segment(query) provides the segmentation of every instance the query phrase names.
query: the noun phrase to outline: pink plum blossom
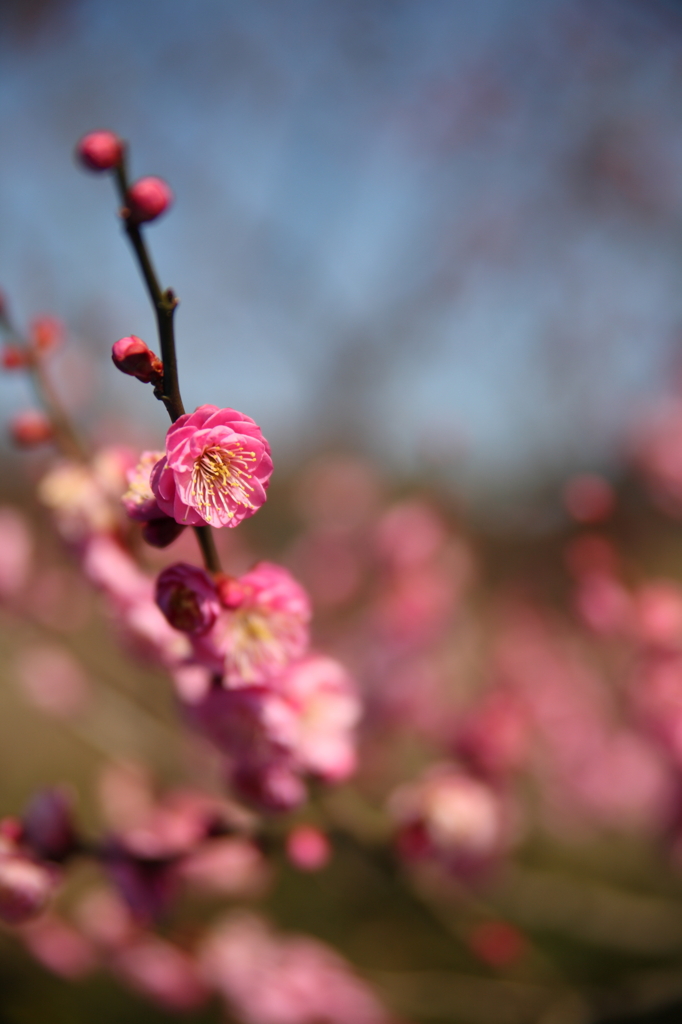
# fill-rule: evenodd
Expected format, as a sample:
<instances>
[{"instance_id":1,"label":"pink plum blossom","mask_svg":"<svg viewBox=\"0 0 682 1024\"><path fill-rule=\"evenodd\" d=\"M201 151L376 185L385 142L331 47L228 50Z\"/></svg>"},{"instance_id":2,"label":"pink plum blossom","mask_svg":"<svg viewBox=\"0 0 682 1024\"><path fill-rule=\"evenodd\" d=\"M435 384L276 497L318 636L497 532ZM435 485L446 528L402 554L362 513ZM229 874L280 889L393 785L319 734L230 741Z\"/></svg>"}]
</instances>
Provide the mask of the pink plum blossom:
<instances>
[{"instance_id":1,"label":"pink plum blossom","mask_svg":"<svg viewBox=\"0 0 682 1024\"><path fill-rule=\"evenodd\" d=\"M356 763L355 728L361 712L361 705L353 682L342 666L331 658L311 656L291 666L268 686L253 686L227 690L215 686L187 709L190 719L227 758L230 778L240 793L256 804L274 809L292 807L301 802L306 794L300 777L310 774L329 782L341 781L352 773Z\"/></svg>"},{"instance_id":2,"label":"pink plum blossom","mask_svg":"<svg viewBox=\"0 0 682 1024\"><path fill-rule=\"evenodd\" d=\"M296 711L282 695L262 687L248 687L232 690L211 688L203 699L187 708L189 718L226 757L227 771L231 782L240 794L256 805L273 810L284 810L295 806L304 800L305 790L299 778L293 755L298 732Z\"/></svg>"},{"instance_id":3,"label":"pink plum blossom","mask_svg":"<svg viewBox=\"0 0 682 1024\"><path fill-rule=\"evenodd\" d=\"M497 792L488 784L450 765L435 765L419 779L398 788L392 795L389 808L398 825L400 846L407 856L434 855L459 872L468 874L489 865L504 847L508 832L503 805Z\"/></svg>"},{"instance_id":4,"label":"pink plum blossom","mask_svg":"<svg viewBox=\"0 0 682 1024\"><path fill-rule=\"evenodd\" d=\"M329 782L341 781L353 773L356 764L355 729L361 715L361 704L354 682L340 663L331 658L319 655L313 655L291 666L278 682L279 689L295 712L296 733L292 749L296 760L302 769Z\"/></svg>"},{"instance_id":5,"label":"pink plum blossom","mask_svg":"<svg viewBox=\"0 0 682 1024\"><path fill-rule=\"evenodd\" d=\"M56 886L56 875L51 869L31 859L17 847L15 850L7 849L0 852L0 920L12 925L18 925L38 915L46 906Z\"/></svg>"},{"instance_id":6,"label":"pink plum blossom","mask_svg":"<svg viewBox=\"0 0 682 1024\"><path fill-rule=\"evenodd\" d=\"M21 928L21 936L25 945L35 959L53 973L68 980L77 980L89 974L97 965L97 958L95 950L89 940L70 924L53 914L47 914L29 922Z\"/></svg>"},{"instance_id":7,"label":"pink plum blossom","mask_svg":"<svg viewBox=\"0 0 682 1024\"><path fill-rule=\"evenodd\" d=\"M91 688L89 679L81 665L69 650L56 644L39 644L26 649L18 656L16 664L16 678L23 693L30 703L44 712L62 718L68 718L83 711L89 700Z\"/></svg>"},{"instance_id":8,"label":"pink plum blossom","mask_svg":"<svg viewBox=\"0 0 682 1024\"><path fill-rule=\"evenodd\" d=\"M95 535L88 542L84 553L83 566L86 576L107 596L112 613L122 627L131 644L139 653L151 658L170 668L174 668L182 664L191 653L190 643L185 635L171 627L154 601L154 580L141 571L131 557L112 537L105 535Z\"/></svg>"},{"instance_id":9,"label":"pink plum blossom","mask_svg":"<svg viewBox=\"0 0 682 1024\"><path fill-rule=\"evenodd\" d=\"M169 429L166 438L166 456L156 465L151 478L152 489L163 512L185 525L237 526L243 519L254 514L264 502L272 470L270 448L256 423L249 417L230 408L222 409L212 405L202 405L194 413L182 415Z\"/></svg>"},{"instance_id":10,"label":"pink plum blossom","mask_svg":"<svg viewBox=\"0 0 682 1024\"><path fill-rule=\"evenodd\" d=\"M286 569L268 562L261 562L237 581L239 594L232 611L226 608L211 631L195 643L195 653L200 661L223 675L223 684L228 687L263 684L279 675L287 665L304 654L309 642L310 604L306 593Z\"/></svg>"},{"instance_id":11,"label":"pink plum blossom","mask_svg":"<svg viewBox=\"0 0 682 1024\"><path fill-rule=\"evenodd\" d=\"M229 1007L246 1024L365 1024L387 1024L391 1019L367 986L341 957L319 941L298 935L282 937L273 934L262 919L250 914L235 914L217 925L208 935L200 952L200 961L206 978L224 997Z\"/></svg>"},{"instance_id":12,"label":"pink plum blossom","mask_svg":"<svg viewBox=\"0 0 682 1024\"><path fill-rule=\"evenodd\" d=\"M12 597L22 589L28 578L33 552L33 541L24 517L16 510L9 506L2 506L0 510L0 600Z\"/></svg>"},{"instance_id":13,"label":"pink plum blossom","mask_svg":"<svg viewBox=\"0 0 682 1024\"><path fill-rule=\"evenodd\" d=\"M111 965L115 973L131 987L160 1005L176 1010L189 1010L200 1006L207 998L208 992L191 957L186 953L168 942L153 935L144 935L133 940L114 955Z\"/></svg>"},{"instance_id":14,"label":"pink plum blossom","mask_svg":"<svg viewBox=\"0 0 682 1024\"><path fill-rule=\"evenodd\" d=\"M43 504L52 511L60 533L70 542L81 542L95 533L115 530L120 518L120 499L126 487L126 472L133 464L134 458L128 450L119 445L101 449L88 464L63 459L47 472L38 485L38 495Z\"/></svg>"},{"instance_id":15,"label":"pink plum blossom","mask_svg":"<svg viewBox=\"0 0 682 1024\"><path fill-rule=\"evenodd\" d=\"M269 868L264 856L254 842L238 835L210 840L188 854L179 865L180 878L192 888L208 894L244 898L252 898L262 895L269 880Z\"/></svg>"},{"instance_id":16,"label":"pink plum blossom","mask_svg":"<svg viewBox=\"0 0 682 1024\"><path fill-rule=\"evenodd\" d=\"M80 899L75 908L74 918L82 934L98 949L107 952L121 948L126 945L135 933L137 927L130 910L113 888L102 886L90 890Z\"/></svg>"}]
</instances>

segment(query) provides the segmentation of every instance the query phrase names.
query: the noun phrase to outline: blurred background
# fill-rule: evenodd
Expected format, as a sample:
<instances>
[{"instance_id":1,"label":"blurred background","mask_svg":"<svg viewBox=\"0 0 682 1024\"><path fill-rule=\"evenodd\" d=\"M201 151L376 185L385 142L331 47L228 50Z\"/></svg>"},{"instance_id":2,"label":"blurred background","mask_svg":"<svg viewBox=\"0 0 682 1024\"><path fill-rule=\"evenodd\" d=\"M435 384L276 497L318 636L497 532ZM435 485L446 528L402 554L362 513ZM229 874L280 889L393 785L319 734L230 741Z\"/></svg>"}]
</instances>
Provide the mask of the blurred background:
<instances>
[{"instance_id":1,"label":"blurred background","mask_svg":"<svg viewBox=\"0 0 682 1024\"><path fill-rule=\"evenodd\" d=\"M284 560L304 580L316 603L316 638L352 665L378 707L383 699L370 626L377 563L368 552L396 500L417 495L436 517L433 562L447 566L452 664L500 627L499 603L530 594L563 623L602 671L619 710L628 658L598 647L609 630L600 600L573 595L586 579L571 543L596 522L627 562L623 575L633 594L649 577L682 580L682 413L682 4L672 0L286 0L158 0L0 0L0 283L18 323L46 313L64 320L70 340L53 358L57 386L80 423L99 442L158 448L166 428L165 412L141 385L112 371L111 342L133 332L156 348L154 319L119 224L110 181L76 167L73 146L86 131L107 127L130 141L132 176L159 174L171 183L176 206L146 233L162 281L181 296L176 322L181 382L187 409L206 402L242 409L255 418L272 444L276 469L270 502L225 553L241 569L263 555ZM267 907L282 926L319 935L342 949L410 1020L487 1024L579 1024L624 1020L628 1007L649 1022L682 1020L682 885L678 812L674 865L660 868L661 815L652 824L608 803L621 783L617 766L601 805L590 788L589 827L569 825L534 838L499 898L499 912L538 942L536 964L500 978L468 942L451 943L400 888L349 847L319 879L302 878L287 868ZM118 654L84 584L54 541L27 485L45 468L40 456L18 456L2 435L0 497L27 511L38 553L56 561L31 590L39 629L0 618L4 687L0 696L0 813L19 810L35 788L63 777L78 786L85 821L97 827L96 777L110 751L147 759L164 779L178 775L176 716L165 677L134 668ZM0 1022L173 1019L105 979L74 986L48 976L4 936L0 942ZM118 695L107 692L75 728L54 726L62 712L42 687L15 683L24 654L47 643L67 647L87 679L117 677ZM3 421L26 406L31 390L19 374L0 376ZM427 762L438 742L429 733L424 751L402 750L409 771ZM652 505L632 470L638 459L655 483ZM450 678L486 678L475 656ZM437 645L432 636L409 654L428 661ZM545 1001L537 986L561 977L556 999ZM641 454L655 417L665 437ZM669 774L679 799L682 754ZM566 479L589 483L567 498ZM223 1019L215 1005L195 1020ZM189 542L168 557L194 557ZM677 632L682 592L673 592ZM474 594L460 616L465 588Z\"/></svg>"},{"instance_id":2,"label":"blurred background","mask_svg":"<svg viewBox=\"0 0 682 1024\"><path fill-rule=\"evenodd\" d=\"M516 493L570 468L612 467L636 407L669 385L678 368L682 301L679 227L682 208L682 7L671 0L522 0L463 5L446 0L239 2L137 4L130 0L4 0L0 7L0 122L3 142L0 172L0 278L20 317L49 310L65 319L94 359L105 358L112 339L131 332L152 340L153 320L116 221L109 183L83 174L73 163L73 142L94 127L109 127L131 140L133 174L165 175L177 195L174 212L149 232L161 276L183 299L177 326L186 405L207 401L249 409L273 440L280 463L336 443L371 453L400 473L435 473L491 511L490 493ZM81 396L82 403L138 413L158 426L164 418L124 381L108 378L100 390ZM11 382L0 393L8 407L21 400Z\"/></svg>"}]
</instances>

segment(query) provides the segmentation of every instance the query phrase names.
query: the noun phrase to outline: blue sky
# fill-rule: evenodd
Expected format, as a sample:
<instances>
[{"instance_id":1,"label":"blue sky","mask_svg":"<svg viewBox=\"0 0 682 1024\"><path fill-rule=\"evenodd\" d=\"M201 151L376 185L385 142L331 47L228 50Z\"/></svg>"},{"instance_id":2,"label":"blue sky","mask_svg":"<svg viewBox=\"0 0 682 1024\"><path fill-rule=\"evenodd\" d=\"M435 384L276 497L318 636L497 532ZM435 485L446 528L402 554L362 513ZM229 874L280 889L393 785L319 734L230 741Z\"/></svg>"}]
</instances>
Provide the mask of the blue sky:
<instances>
[{"instance_id":1,"label":"blue sky","mask_svg":"<svg viewBox=\"0 0 682 1024\"><path fill-rule=\"evenodd\" d=\"M668 387L682 328L682 20L674 3L489 0L474 4L435 0L215 0L190 5L180 0L84 0L56 8L27 33L5 23L0 40L0 281L21 318L46 309L59 313L104 361L115 338L131 332L153 341L153 321L117 222L110 184L74 167L73 143L89 128L110 127L131 140L133 173L164 175L177 193L176 207L148 236L164 283L174 285L182 300L177 325L185 405L207 402L238 407L260 421L279 456L293 458L333 438L361 445L395 467L412 471L427 462L476 486L537 477L558 467L609 465L633 413ZM107 371L94 397L145 418L161 434L164 417L142 388ZM0 383L0 401L10 410L25 400L14 378Z\"/></svg>"}]
</instances>

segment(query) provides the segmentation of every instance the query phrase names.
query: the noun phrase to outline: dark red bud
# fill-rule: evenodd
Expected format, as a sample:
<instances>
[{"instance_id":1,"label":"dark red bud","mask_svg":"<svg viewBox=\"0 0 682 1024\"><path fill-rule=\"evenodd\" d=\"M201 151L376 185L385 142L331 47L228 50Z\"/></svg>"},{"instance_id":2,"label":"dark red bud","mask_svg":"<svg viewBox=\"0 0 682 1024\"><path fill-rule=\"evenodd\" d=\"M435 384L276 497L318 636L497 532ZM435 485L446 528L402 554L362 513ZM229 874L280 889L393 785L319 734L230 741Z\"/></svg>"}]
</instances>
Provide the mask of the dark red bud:
<instances>
[{"instance_id":1,"label":"dark red bud","mask_svg":"<svg viewBox=\"0 0 682 1024\"><path fill-rule=\"evenodd\" d=\"M54 429L49 419L41 412L37 410L27 410L16 415L10 422L10 436L17 445L24 447L30 447L44 443L52 439L54 435Z\"/></svg>"},{"instance_id":2,"label":"dark red bud","mask_svg":"<svg viewBox=\"0 0 682 1024\"><path fill-rule=\"evenodd\" d=\"M1 358L3 368L7 370L23 369L29 364L30 360L28 353L20 346L9 344L4 347L2 351Z\"/></svg>"},{"instance_id":3,"label":"dark red bud","mask_svg":"<svg viewBox=\"0 0 682 1024\"><path fill-rule=\"evenodd\" d=\"M121 161L124 150L124 142L111 131L97 131L88 134L81 139L77 146L76 151L77 158L87 169L98 172L110 170L117 166Z\"/></svg>"},{"instance_id":4,"label":"dark red bud","mask_svg":"<svg viewBox=\"0 0 682 1024\"><path fill-rule=\"evenodd\" d=\"M131 186L126 195L126 210L123 214L136 224L152 221L164 213L173 201L173 194L168 185L160 178L151 176L140 179Z\"/></svg>"}]
</instances>

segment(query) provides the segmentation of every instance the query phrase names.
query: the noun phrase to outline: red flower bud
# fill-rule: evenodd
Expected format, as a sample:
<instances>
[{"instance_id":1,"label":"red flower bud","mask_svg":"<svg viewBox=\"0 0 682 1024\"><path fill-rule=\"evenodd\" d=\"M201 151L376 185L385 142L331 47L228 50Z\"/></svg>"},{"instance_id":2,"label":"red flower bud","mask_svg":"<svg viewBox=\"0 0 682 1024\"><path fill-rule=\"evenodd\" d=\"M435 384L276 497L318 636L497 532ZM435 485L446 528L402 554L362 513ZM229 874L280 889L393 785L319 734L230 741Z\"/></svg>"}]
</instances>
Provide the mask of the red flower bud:
<instances>
[{"instance_id":1,"label":"red flower bud","mask_svg":"<svg viewBox=\"0 0 682 1024\"><path fill-rule=\"evenodd\" d=\"M23 834L23 826L20 820L15 817L5 817L0 822L0 850L3 845L2 840L8 841L12 846L17 844L21 841Z\"/></svg>"},{"instance_id":2,"label":"red flower bud","mask_svg":"<svg viewBox=\"0 0 682 1024\"><path fill-rule=\"evenodd\" d=\"M111 131L97 131L88 134L81 139L77 146L76 153L77 157L84 166L90 170L98 172L112 169L120 163L124 150L124 142Z\"/></svg>"},{"instance_id":3,"label":"red flower bud","mask_svg":"<svg viewBox=\"0 0 682 1024\"><path fill-rule=\"evenodd\" d=\"M332 851L329 841L324 833L315 827L308 825L300 825L293 828L286 839L286 850L288 858L297 868L303 871L316 871L325 867L331 856Z\"/></svg>"},{"instance_id":4,"label":"red flower bud","mask_svg":"<svg viewBox=\"0 0 682 1024\"><path fill-rule=\"evenodd\" d=\"M11 370L25 368L29 362L29 357L25 350L18 346L9 344L4 347L0 358L4 369Z\"/></svg>"},{"instance_id":5,"label":"red flower bud","mask_svg":"<svg viewBox=\"0 0 682 1024\"><path fill-rule=\"evenodd\" d=\"M138 336L131 336L120 339L112 346L112 359L117 368L122 372L132 376L145 383L161 384L163 379L163 365L161 361Z\"/></svg>"},{"instance_id":6,"label":"red flower bud","mask_svg":"<svg viewBox=\"0 0 682 1024\"><path fill-rule=\"evenodd\" d=\"M182 524L177 522L170 517L164 516L163 518L155 519L145 523L142 529L142 534L143 538L150 546L162 549L168 547L182 532L186 527Z\"/></svg>"},{"instance_id":7,"label":"red flower bud","mask_svg":"<svg viewBox=\"0 0 682 1024\"><path fill-rule=\"evenodd\" d=\"M35 318L31 323L29 333L30 338L35 348L40 352L44 352L54 348L62 341L65 331L63 323L56 317L46 315Z\"/></svg>"},{"instance_id":8,"label":"red flower bud","mask_svg":"<svg viewBox=\"0 0 682 1024\"><path fill-rule=\"evenodd\" d=\"M173 200L173 195L168 185L160 178L151 176L140 179L131 186L126 196L127 215L132 222L137 224L154 220L162 214L169 207Z\"/></svg>"},{"instance_id":9,"label":"red flower bud","mask_svg":"<svg viewBox=\"0 0 682 1024\"><path fill-rule=\"evenodd\" d=\"M239 580L226 574L220 574L215 577L215 584L221 604L226 608L230 610L235 610L242 604L245 597L245 593L244 588Z\"/></svg>"},{"instance_id":10,"label":"red flower bud","mask_svg":"<svg viewBox=\"0 0 682 1024\"><path fill-rule=\"evenodd\" d=\"M25 447L31 447L43 443L52 439L54 435L54 429L48 418L41 411L29 409L16 415L10 422L10 435L16 444Z\"/></svg>"}]
</instances>

